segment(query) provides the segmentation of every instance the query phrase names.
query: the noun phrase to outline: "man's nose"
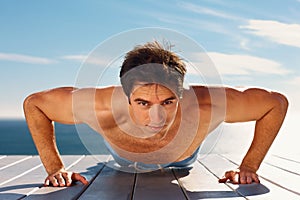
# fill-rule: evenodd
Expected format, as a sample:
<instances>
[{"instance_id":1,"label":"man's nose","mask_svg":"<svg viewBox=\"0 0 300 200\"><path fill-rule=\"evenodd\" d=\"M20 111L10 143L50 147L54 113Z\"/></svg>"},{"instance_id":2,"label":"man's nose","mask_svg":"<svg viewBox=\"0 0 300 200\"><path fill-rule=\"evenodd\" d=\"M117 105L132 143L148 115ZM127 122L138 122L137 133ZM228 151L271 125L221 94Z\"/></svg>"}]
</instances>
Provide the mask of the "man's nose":
<instances>
[{"instance_id":1,"label":"man's nose","mask_svg":"<svg viewBox=\"0 0 300 200\"><path fill-rule=\"evenodd\" d=\"M153 104L155 105L152 105L149 111L149 113L150 119L152 124L157 125L162 125L165 121L166 115L164 107L158 104Z\"/></svg>"}]
</instances>

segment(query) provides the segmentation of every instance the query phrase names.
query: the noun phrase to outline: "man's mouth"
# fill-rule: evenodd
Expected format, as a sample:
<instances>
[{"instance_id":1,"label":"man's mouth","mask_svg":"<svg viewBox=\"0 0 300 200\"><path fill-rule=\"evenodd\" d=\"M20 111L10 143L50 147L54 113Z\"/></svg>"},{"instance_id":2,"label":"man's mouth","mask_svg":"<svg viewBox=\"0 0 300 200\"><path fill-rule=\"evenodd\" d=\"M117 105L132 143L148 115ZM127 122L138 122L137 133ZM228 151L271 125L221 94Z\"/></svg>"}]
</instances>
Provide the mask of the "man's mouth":
<instances>
[{"instance_id":1,"label":"man's mouth","mask_svg":"<svg viewBox=\"0 0 300 200\"><path fill-rule=\"evenodd\" d=\"M157 125L159 126L155 125L148 125L148 126L152 131L157 132L164 128L164 125Z\"/></svg>"}]
</instances>

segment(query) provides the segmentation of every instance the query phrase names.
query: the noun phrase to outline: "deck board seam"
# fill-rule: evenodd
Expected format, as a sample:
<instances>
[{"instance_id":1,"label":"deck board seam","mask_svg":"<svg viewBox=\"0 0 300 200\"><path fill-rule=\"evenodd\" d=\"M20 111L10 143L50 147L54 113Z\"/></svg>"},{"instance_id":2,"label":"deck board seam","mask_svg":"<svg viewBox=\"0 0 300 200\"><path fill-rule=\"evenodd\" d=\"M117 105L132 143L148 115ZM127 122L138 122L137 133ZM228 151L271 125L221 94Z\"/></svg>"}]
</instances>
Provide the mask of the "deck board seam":
<instances>
[{"instance_id":1,"label":"deck board seam","mask_svg":"<svg viewBox=\"0 0 300 200\"><path fill-rule=\"evenodd\" d=\"M268 165L276 168L286 172L289 173L294 174L292 175L300 176L300 173L295 172L284 168L280 167L269 162L263 162Z\"/></svg>"},{"instance_id":2,"label":"deck board seam","mask_svg":"<svg viewBox=\"0 0 300 200\"><path fill-rule=\"evenodd\" d=\"M40 186L34 188L23 196L19 198L20 199L18 200L23 199L29 196L34 193L40 189L45 185L41 184ZM69 165L66 169L68 170L70 168L75 165L86 156L84 155L82 156L74 162Z\"/></svg>"},{"instance_id":3,"label":"deck board seam","mask_svg":"<svg viewBox=\"0 0 300 200\"><path fill-rule=\"evenodd\" d=\"M102 172L105 167L107 167L107 163L109 162L111 156L107 156L109 157L103 162L103 165L92 179L90 180L88 185L84 186L82 190L74 197L73 196L72 200L76 200L80 198L88 188L92 185L95 180Z\"/></svg>"},{"instance_id":4,"label":"deck board seam","mask_svg":"<svg viewBox=\"0 0 300 200\"><path fill-rule=\"evenodd\" d=\"M226 183L224 183L225 185L239 196L245 198L247 200L249 200L247 197L238 191L236 190L228 184ZM197 160L205 169L218 179L220 178L213 172L203 163L199 160Z\"/></svg>"},{"instance_id":5,"label":"deck board seam","mask_svg":"<svg viewBox=\"0 0 300 200\"><path fill-rule=\"evenodd\" d=\"M40 164L32 168L31 169L24 172L16 176L1 183L0 182L0 186L1 186L10 182L23 176L31 172L32 171L33 171L42 166L42 164Z\"/></svg>"},{"instance_id":6,"label":"deck board seam","mask_svg":"<svg viewBox=\"0 0 300 200\"><path fill-rule=\"evenodd\" d=\"M134 199L134 195L136 188L137 183L137 179L138 175L137 177L137 172L135 172L134 177L133 184L130 195L129 199L132 200Z\"/></svg>"},{"instance_id":7,"label":"deck board seam","mask_svg":"<svg viewBox=\"0 0 300 200\"><path fill-rule=\"evenodd\" d=\"M4 166L0 168L0 171L4 169L8 168L22 162L29 159L33 157L34 156L28 156L24 158L9 164Z\"/></svg>"},{"instance_id":8,"label":"deck board seam","mask_svg":"<svg viewBox=\"0 0 300 200\"><path fill-rule=\"evenodd\" d=\"M178 183L179 186L184 196L185 196L186 200L190 200L190 198L189 198L185 188L184 188L182 184L176 175L175 171L173 170L175 169L171 169L171 170L173 174L173 175Z\"/></svg>"},{"instance_id":9,"label":"deck board seam","mask_svg":"<svg viewBox=\"0 0 300 200\"><path fill-rule=\"evenodd\" d=\"M282 159L288 161L293 162L299 164L300 164L300 162L299 161L288 158L283 157L278 155L273 154L272 156Z\"/></svg>"},{"instance_id":10,"label":"deck board seam","mask_svg":"<svg viewBox=\"0 0 300 200\"><path fill-rule=\"evenodd\" d=\"M300 196L300 192L295 191L286 187L271 180L263 176L259 175L260 178L265 180L266 181L270 182L271 184L276 185L276 186L288 191L299 196ZM224 156L225 155L218 154L219 156L223 158L236 165L239 165L230 159Z\"/></svg>"},{"instance_id":11,"label":"deck board seam","mask_svg":"<svg viewBox=\"0 0 300 200\"><path fill-rule=\"evenodd\" d=\"M86 155L82 155L82 156L77 159L77 160L72 163L67 167L64 169L68 170L72 167L76 165L78 163L85 157L86 157Z\"/></svg>"},{"instance_id":12,"label":"deck board seam","mask_svg":"<svg viewBox=\"0 0 300 200\"><path fill-rule=\"evenodd\" d=\"M0 159L6 158L8 156L6 155L2 156L1 155Z\"/></svg>"},{"instance_id":13,"label":"deck board seam","mask_svg":"<svg viewBox=\"0 0 300 200\"><path fill-rule=\"evenodd\" d=\"M300 192L295 191L286 187L275 182L265 177L260 176L261 178L279 187L290 192L299 196L300 196Z\"/></svg>"},{"instance_id":14,"label":"deck board seam","mask_svg":"<svg viewBox=\"0 0 300 200\"><path fill-rule=\"evenodd\" d=\"M18 200L24 199L25 198L39 190L39 189L43 187L43 184L42 184L39 186L34 188L29 192L23 195L22 197L18 198Z\"/></svg>"}]
</instances>

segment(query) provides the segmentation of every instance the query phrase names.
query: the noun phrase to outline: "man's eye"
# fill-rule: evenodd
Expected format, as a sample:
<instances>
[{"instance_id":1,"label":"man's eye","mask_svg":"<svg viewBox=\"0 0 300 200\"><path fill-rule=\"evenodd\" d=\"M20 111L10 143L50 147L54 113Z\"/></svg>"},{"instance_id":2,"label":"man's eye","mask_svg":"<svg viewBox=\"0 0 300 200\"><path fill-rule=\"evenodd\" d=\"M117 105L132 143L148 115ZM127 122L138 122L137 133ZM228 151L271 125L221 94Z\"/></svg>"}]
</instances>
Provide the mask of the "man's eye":
<instances>
[{"instance_id":1,"label":"man's eye","mask_svg":"<svg viewBox=\"0 0 300 200\"><path fill-rule=\"evenodd\" d=\"M169 105L173 103L173 101L166 101L162 104L167 105Z\"/></svg>"},{"instance_id":2,"label":"man's eye","mask_svg":"<svg viewBox=\"0 0 300 200\"><path fill-rule=\"evenodd\" d=\"M138 105L144 106L148 106L148 103L146 102L138 102Z\"/></svg>"}]
</instances>

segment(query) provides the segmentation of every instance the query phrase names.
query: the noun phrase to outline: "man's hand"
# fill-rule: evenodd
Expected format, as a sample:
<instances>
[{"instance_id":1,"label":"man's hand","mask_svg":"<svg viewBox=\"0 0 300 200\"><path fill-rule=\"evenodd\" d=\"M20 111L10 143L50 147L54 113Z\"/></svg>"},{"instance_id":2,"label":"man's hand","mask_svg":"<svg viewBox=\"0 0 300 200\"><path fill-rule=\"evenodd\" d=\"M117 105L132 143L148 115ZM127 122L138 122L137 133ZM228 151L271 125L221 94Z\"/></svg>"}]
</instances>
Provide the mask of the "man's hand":
<instances>
[{"instance_id":1,"label":"man's hand","mask_svg":"<svg viewBox=\"0 0 300 200\"><path fill-rule=\"evenodd\" d=\"M219 183L223 183L227 182L227 180L231 181L234 184L251 184L252 182L259 183L260 183L260 181L257 174L252 170L246 167L241 167L237 170L233 171L227 171L224 176L223 178L219 179Z\"/></svg>"},{"instance_id":2,"label":"man's hand","mask_svg":"<svg viewBox=\"0 0 300 200\"><path fill-rule=\"evenodd\" d=\"M45 180L44 185L45 186L49 186L51 185L55 187L62 187L67 186L67 187L71 186L72 183L75 182L79 181L85 185L89 184L88 183L88 181L82 176L78 173L69 172L64 170L60 170L60 171L48 176Z\"/></svg>"}]
</instances>

